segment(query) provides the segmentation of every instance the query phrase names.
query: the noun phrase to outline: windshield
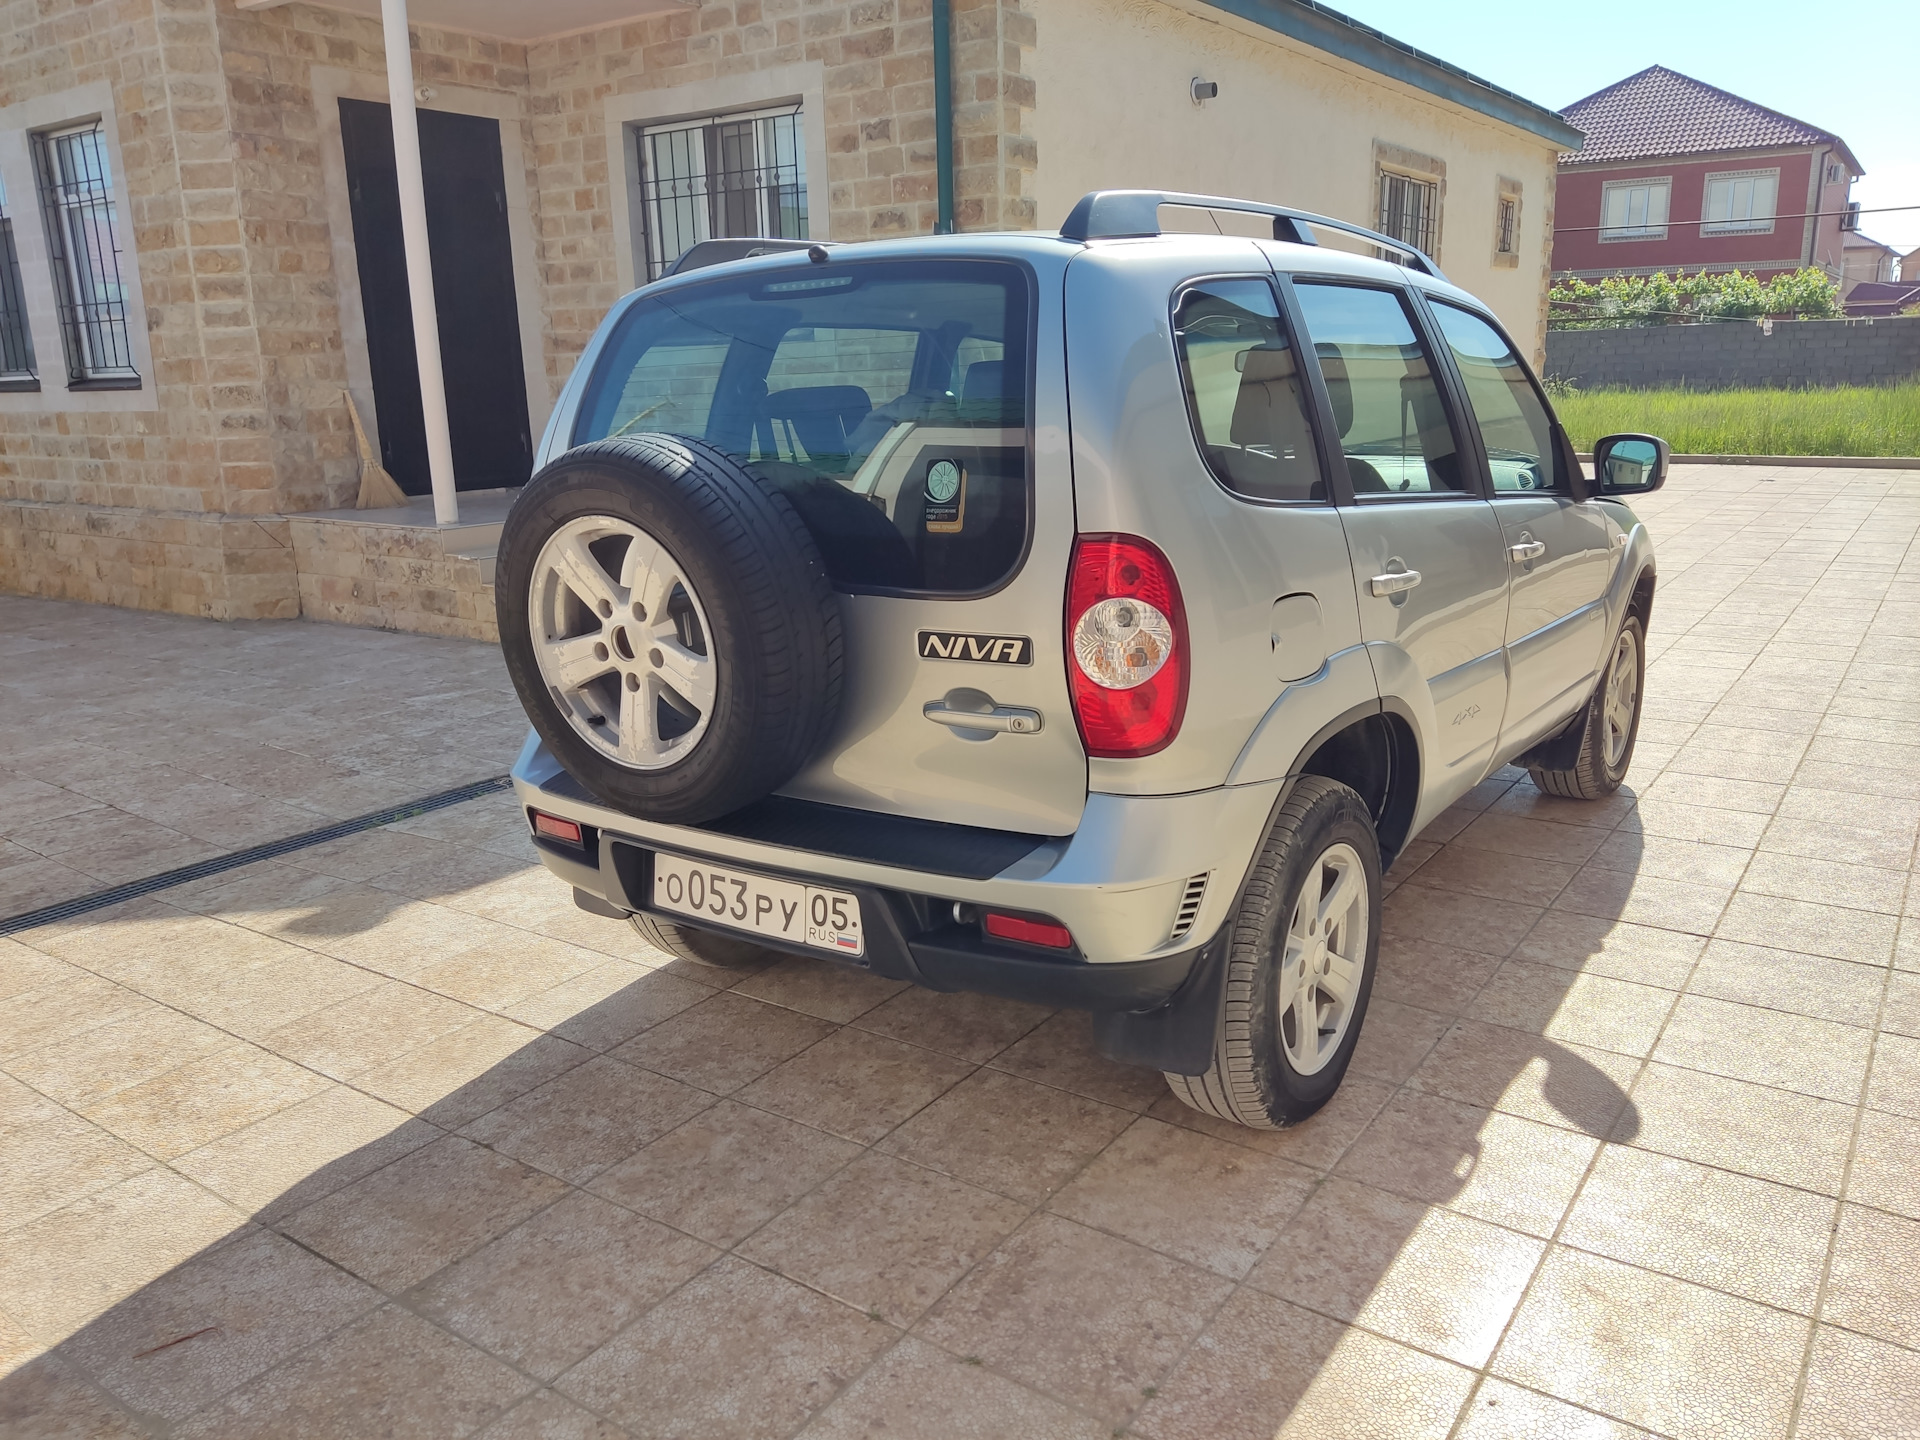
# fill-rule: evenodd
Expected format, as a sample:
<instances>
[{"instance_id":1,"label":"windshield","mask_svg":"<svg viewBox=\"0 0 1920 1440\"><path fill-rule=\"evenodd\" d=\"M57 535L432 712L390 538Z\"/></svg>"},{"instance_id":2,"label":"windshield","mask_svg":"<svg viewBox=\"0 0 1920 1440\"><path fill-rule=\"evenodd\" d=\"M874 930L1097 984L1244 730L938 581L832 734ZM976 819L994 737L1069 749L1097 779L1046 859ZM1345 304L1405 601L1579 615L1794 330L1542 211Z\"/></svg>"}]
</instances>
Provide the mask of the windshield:
<instances>
[{"instance_id":1,"label":"windshield","mask_svg":"<svg viewBox=\"0 0 1920 1440\"><path fill-rule=\"evenodd\" d=\"M992 588L1015 567L1025 547L1028 518L1029 284L1018 266L982 261L878 261L819 265L718 279L638 301L620 322L587 384L572 443L650 431L700 438L724 450L793 503L815 537L834 581L844 587L966 593Z\"/></svg>"}]
</instances>

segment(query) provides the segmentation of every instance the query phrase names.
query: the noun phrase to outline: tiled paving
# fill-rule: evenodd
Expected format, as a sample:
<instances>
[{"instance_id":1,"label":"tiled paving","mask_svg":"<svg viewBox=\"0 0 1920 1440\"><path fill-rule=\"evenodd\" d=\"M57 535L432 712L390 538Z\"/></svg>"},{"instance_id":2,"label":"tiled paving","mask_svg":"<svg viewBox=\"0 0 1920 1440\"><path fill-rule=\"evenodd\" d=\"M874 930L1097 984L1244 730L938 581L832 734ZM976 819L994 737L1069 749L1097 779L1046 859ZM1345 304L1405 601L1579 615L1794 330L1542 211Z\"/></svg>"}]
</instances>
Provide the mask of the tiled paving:
<instances>
[{"instance_id":1,"label":"tiled paving","mask_svg":"<svg viewBox=\"0 0 1920 1440\"><path fill-rule=\"evenodd\" d=\"M526 726L495 646L294 621L213 623L149 612L0 595L0 918L502 774Z\"/></svg>"},{"instance_id":2,"label":"tiled paving","mask_svg":"<svg viewBox=\"0 0 1920 1440\"><path fill-rule=\"evenodd\" d=\"M745 976L665 963L619 925L582 914L530 859L510 800L496 796L0 943L0 1425L11 1436L915 1437L1357 1438L1898 1437L1920 1434L1920 901L1911 882L1920 800L1920 474L1698 468L1646 505L1663 553L1646 728L1629 792L1600 806L1551 801L1503 774L1438 822L1396 872L1373 1010L1349 1080L1320 1117L1281 1135L1230 1129L1185 1112L1154 1077L1092 1056L1085 1019L992 1000L929 994L803 961Z\"/></svg>"}]
</instances>

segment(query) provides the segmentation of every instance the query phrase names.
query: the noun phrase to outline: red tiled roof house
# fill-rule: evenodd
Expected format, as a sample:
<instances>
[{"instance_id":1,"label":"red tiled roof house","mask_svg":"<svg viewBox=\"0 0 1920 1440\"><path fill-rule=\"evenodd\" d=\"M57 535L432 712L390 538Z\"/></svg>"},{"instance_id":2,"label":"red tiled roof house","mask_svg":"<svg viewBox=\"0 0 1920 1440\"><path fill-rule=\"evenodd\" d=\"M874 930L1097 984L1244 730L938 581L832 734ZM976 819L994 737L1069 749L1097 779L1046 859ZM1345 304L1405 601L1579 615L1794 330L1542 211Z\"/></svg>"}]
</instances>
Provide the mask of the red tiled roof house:
<instances>
[{"instance_id":1,"label":"red tiled roof house","mask_svg":"<svg viewBox=\"0 0 1920 1440\"><path fill-rule=\"evenodd\" d=\"M1617 274L1738 269L1764 278L1808 266L1824 268L1838 280L1844 271L1843 215L1852 181L1863 172L1844 141L1828 132L1657 65L1586 97L1560 113L1587 137L1582 149L1559 158L1552 266L1555 274L1592 278Z\"/></svg>"}]
</instances>

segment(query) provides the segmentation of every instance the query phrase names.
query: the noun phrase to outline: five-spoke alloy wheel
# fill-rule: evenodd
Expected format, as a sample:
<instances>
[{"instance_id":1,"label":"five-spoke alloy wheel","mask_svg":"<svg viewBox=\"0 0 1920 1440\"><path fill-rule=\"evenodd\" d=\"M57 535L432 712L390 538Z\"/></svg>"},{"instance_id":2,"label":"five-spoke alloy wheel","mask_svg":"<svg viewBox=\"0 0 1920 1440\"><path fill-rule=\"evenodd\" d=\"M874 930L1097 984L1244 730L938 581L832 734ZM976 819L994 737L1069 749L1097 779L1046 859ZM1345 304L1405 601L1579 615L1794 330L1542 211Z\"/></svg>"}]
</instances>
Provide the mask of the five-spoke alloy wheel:
<instances>
[{"instance_id":1,"label":"five-spoke alloy wheel","mask_svg":"<svg viewBox=\"0 0 1920 1440\"><path fill-rule=\"evenodd\" d=\"M630 522L606 516L585 516L566 522L547 539L534 564L528 618L531 642L541 676L576 735L609 760L635 770L656 770L675 763L700 742L710 723L716 694L718 665L704 607L681 566L661 542Z\"/></svg>"}]
</instances>

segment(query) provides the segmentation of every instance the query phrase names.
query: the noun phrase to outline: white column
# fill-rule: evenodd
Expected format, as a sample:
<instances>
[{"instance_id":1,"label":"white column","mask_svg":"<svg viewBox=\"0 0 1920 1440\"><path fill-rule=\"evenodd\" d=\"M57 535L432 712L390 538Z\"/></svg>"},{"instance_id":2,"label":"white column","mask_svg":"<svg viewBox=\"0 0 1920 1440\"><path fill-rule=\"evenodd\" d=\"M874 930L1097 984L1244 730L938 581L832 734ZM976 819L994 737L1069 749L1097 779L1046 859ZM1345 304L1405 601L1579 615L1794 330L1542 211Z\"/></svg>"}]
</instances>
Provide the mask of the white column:
<instances>
[{"instance_id":1,"label":"white column","mask_svg":"<svg viewBox=\"0 0 1920 1440\"><path fill-rule=\"evenodd\" d=\"M398 190L431 483L436 522L445 525L457 522L458 510L431 265L406 0L381 0Z\"/></svg>"}]
</instances>

